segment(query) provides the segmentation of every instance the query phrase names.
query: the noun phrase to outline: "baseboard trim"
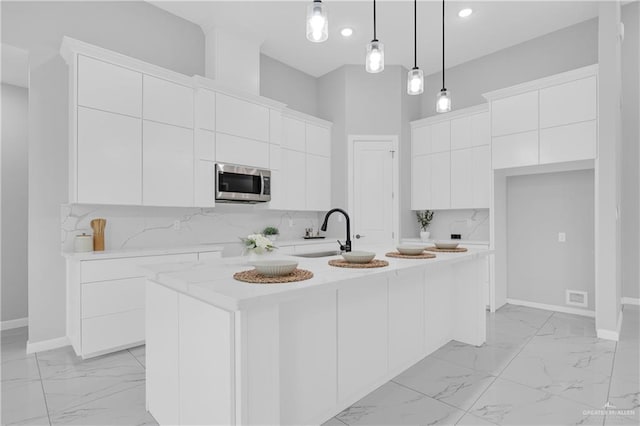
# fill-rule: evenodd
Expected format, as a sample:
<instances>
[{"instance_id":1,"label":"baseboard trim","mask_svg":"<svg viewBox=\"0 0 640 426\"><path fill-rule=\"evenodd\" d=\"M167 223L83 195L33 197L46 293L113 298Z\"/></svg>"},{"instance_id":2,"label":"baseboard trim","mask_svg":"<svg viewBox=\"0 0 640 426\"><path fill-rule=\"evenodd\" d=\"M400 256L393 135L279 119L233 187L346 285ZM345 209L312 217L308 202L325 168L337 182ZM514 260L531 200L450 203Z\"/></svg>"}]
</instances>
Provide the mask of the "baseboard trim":
<instances>
[{"instance_id":1,"label":"baseboard trim","mask_svg":"<svg viewBox=\"0 0 640 426\"><path fill-rule=\"evenodd\" d=\"M516 299L509 299L508 297L507 302L509 304L528 307L544 310L557 312L578 315L595 318L595 311L588 310L554 305L544 304Z\"/></svg>"},{"instance_id":2,"label":"baseboard trim","mask_svg":"<svg viewBox=\"0 0 640 426\"><path fill-rule=\"evenodd\" d=\"M629 305L635 305L640 306L640 298L624 297L622 297L621 302L622 304Z\"/></svg>"},{"instance_id":3,"label":"baseboard trim","mask_svg":"<svg viewBox=\"0 0 640 426\"><path fill-rule=\"evenodd\" d=\"M24 317L26 318L22 318L11 320L2 321L0 324L0 330L8 330L23 327L28 326L28 318Z\"/></svg>"},{"instance_id":4,"label":"baseboard trim","mask_svg":"<svg viewBox=\"0 0 640 426\"><path fill-rule=\"evenodd\" d=\"M67 336L51 339L33 343L27 341L26 352L28 354L45 351L49 350L56 349L70 345L70 341Z\"/></svg>"},{"instance_id":5,"label":"baseboard trim","mask_svg":"<svg viewBox=\"0 0 640 426\"><path fill-rule=\"evenodd\" d=\"M620 335L623 317L623 311L620 311L619 318L618 316L617 330L597 329L597 337L603 339L615 341L619 341L619 337Z\"/></svg>"}]
</instances>

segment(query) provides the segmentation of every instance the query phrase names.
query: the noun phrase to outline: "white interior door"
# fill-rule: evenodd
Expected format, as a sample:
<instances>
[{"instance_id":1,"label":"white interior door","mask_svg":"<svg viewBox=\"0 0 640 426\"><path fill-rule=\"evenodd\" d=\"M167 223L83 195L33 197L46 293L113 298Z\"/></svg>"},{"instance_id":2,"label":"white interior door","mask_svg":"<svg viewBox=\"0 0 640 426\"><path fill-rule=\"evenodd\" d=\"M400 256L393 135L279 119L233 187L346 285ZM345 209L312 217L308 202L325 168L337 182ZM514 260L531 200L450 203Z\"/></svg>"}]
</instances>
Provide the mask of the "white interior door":
<instances>
[{"instance_id":1,"label":"white interior door","mask_svg":"<svg viewBox=\"0 0 640 426\"><path fill-rule=\"evenodd\" d=\"M352 183L349 196L353 216L352 239L356 245L360 240L363 244L378 243L392 243L397 237L397 168L397 138L393 136L364 136L360 137L352 136L350 140L353 154L351 159L352 175Z\"/></svg>"}]
</instances>

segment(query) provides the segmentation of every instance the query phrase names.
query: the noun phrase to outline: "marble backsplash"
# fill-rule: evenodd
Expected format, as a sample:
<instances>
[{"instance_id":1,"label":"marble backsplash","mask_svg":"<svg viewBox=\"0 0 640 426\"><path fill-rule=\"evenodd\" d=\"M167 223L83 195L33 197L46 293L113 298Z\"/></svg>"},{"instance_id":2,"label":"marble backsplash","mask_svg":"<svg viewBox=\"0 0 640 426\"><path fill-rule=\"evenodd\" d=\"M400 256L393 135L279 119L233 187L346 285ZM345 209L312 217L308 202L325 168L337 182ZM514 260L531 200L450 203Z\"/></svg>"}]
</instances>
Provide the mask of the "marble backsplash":
<instances>
[{"instance_id":1,"label":"marble backsplash","mask_svg":"<svg viewBox=\"0 0 640 426\"><path fill-rule=\"evenodd\" d=\"M74 236L84 233L93 234L90 223L93 218L107 218L105 234L105 250L184 246L207 243L214 243L224 245L225 251L232 255L241 250L240 238L252 233L259 232L267 226L275 226L280 230L279 240L300 239L304 234L305 227L317 230L324 214L315 212L294 212L266 210L256 205L219 205L214 209L123 206L84 205L61 205L61 251L73 251Z\"/></svg>"},{"instance_id":2,"label":"marble backsplash","mask_svg":"<svg viewBox=\"0 0 640 426\"><path fill-rule=\"evenodd\" d=\"M489 241L490 233L489 209L470 209L466 210L439 210L435 211L433 219L428 229L431 234L430 238L437 239L449 239L452 233L461 234L463 239L468 240ZM407 237L419 237L419 227L416 220L416 231L415 235Z\"/></svg>"}]
</instances>

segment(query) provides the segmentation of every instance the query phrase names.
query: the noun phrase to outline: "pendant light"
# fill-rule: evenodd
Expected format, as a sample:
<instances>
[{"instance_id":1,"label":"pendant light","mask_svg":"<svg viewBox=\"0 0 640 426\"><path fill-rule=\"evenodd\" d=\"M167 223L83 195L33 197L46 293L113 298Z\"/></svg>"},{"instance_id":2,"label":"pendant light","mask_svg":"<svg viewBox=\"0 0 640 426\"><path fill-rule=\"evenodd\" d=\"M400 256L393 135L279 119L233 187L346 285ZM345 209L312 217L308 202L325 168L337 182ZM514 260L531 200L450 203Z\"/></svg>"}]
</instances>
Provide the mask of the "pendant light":
<instances>
[{"instance_id":1,"label":"pendant light","mask_svg":"<svg viewBox=\"0 0 640 426\"><path fill-rule=\"evenodd\" d=\"M424 80L423 71L418 68L417 63L417 0L414 0L414 67L408 72L407 85L407 93L410 95L418 95L424 92Z\"/></svg>"},{"instance_id":2,"label":"pendant light","mask_svg":"<svg viewBox=\"0 0 640 426\"><path fill-rule=\"evenodd\" d=\"M436 103L436 111L439 113L443 113L451 111L451 99L450 92L446 89L445 84L445 0L443 0L442 3L442 76L443 82L441 91L438 93Z\"/></svg>"},{"instance_id":3,"label":"pendant light","mask_svg":"<svg viewBox=\"0 0 640 426\"><path fill-rule=\"evenodd\" d=\"M318 43L326 41L328 38L328 22L326 9L320 0L313 0L312 4L308 6L307 13L306 36L309 41Z\"/></svg>"},{"instance_id":4,"label":"pendant light","mask_svg":"<svg viewBox=\"0 0 640 426\"><path fill-rule=\"evenodd\" d=\"M384 45L377 40L376 35L376 1L373 0L373 29L374 29L372 41L367 46L367 50L365 64L366 71L370 73L378 73L384 71Z\"/></svg>"}]
</instances>

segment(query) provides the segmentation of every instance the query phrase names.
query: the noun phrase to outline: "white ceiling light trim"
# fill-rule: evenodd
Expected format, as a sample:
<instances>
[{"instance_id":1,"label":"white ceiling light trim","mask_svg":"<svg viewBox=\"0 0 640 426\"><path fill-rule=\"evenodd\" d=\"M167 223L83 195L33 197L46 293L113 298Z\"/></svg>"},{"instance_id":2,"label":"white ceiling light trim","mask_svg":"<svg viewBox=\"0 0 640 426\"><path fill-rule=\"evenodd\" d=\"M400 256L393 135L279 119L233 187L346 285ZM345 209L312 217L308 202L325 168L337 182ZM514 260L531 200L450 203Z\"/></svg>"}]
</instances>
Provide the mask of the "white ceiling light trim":
<instances>
[{"instance_id":1,"label":"white ceiling light trim","mask_svg":"<svg viewBox=\"0 0 640 426\"><path fill-rule=\"evenodd\" d=\"M473 11L471 8L463 8L458 12L458 16L462 18L466 18L472 15Z\"/></svg>"}]
</instances>

